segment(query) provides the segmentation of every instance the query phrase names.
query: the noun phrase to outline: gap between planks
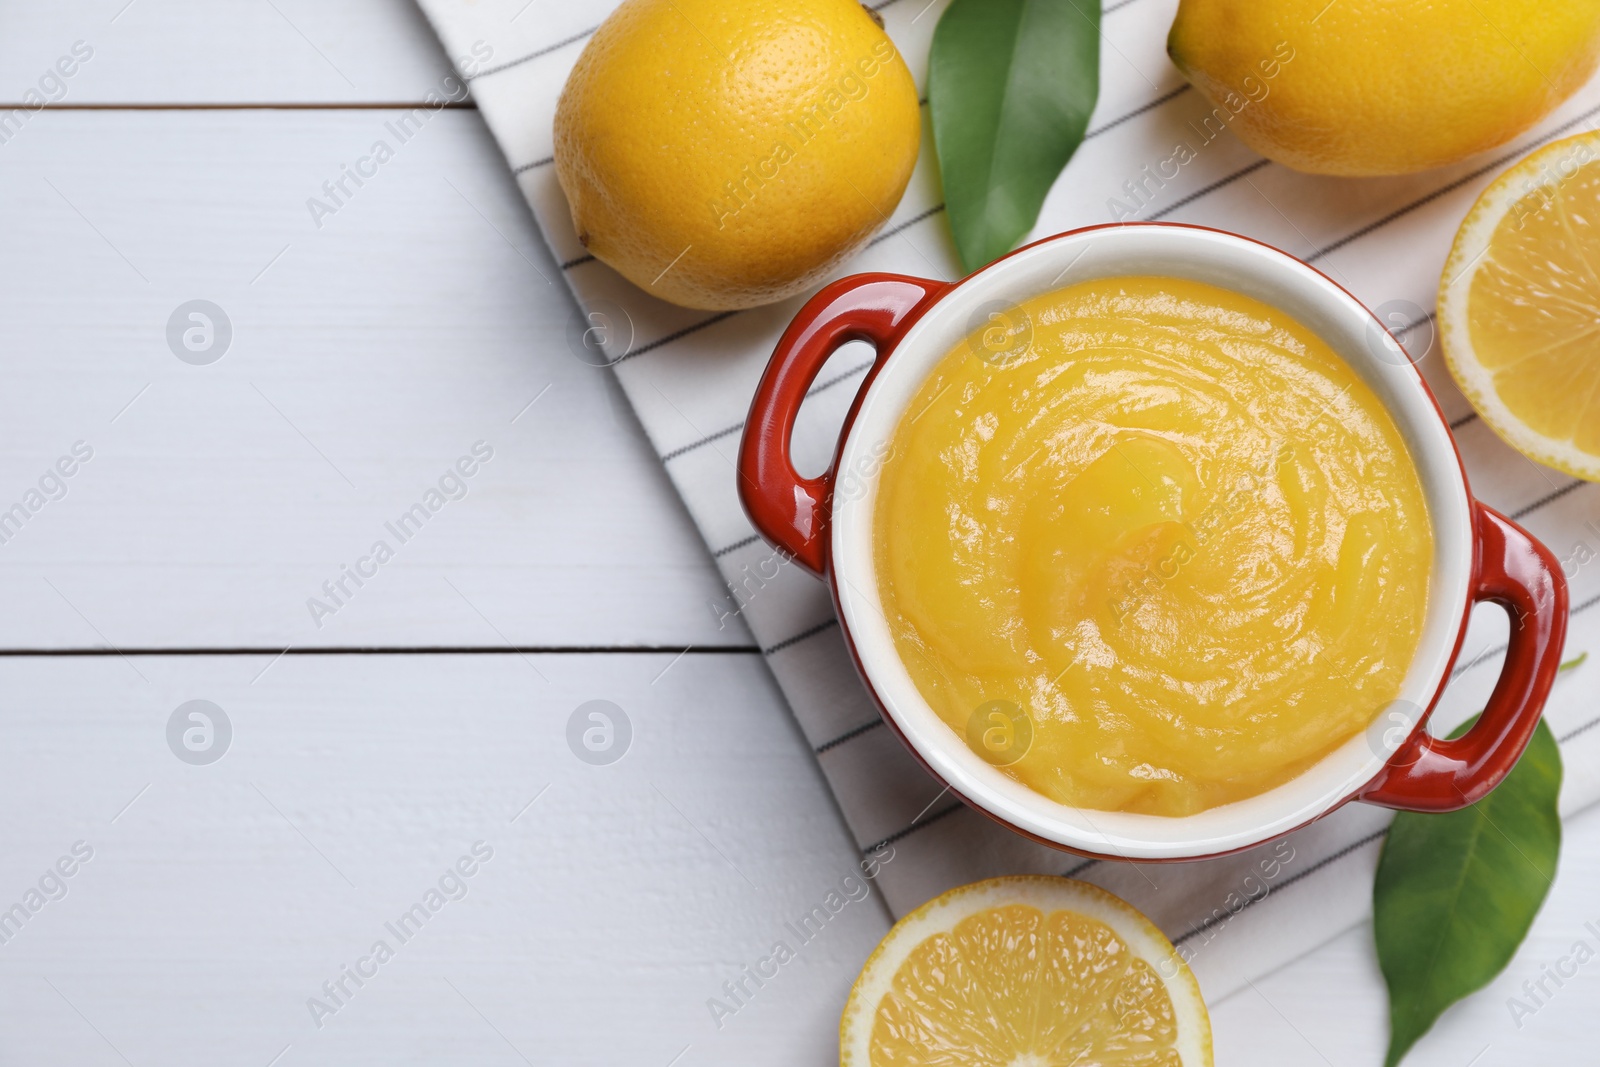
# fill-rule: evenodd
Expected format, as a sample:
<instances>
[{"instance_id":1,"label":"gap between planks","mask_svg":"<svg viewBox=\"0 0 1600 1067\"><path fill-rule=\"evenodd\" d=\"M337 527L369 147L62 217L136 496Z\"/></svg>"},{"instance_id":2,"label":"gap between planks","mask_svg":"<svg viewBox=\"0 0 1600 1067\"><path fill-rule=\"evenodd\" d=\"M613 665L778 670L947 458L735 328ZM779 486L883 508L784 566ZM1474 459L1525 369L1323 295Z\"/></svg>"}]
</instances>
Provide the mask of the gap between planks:
<instances>
[{"instance_id":1,"label":"gap between planks","mask_svg":"<svg viewBox=\"0 0 1600 1067\"><path fill-rule=\"evenodd\" d=\"M282 649L276 647L162 648L156 647L140 648L0 649L0 658L142 657L181 656L353 656L376 655L516 655L521 654L566 655L754 655L761 651L756 645L659 646L655 645L579 646L497 646L331 646Z\"/></svg>"},{"instance_id":2,"label":"gap between planks","mask_svg":"<svg viewBox=\"0 0 1600 1067\"><path fill-rule=\"evenodd\" d=\"M322 111L364 111L429 109L434 110L477 110L476 102L469 99L464 101L449 101L437 106L424 101L354 102L282 102L186 103L99 103L51 104L39 110L17 102L0 102L0 112L22 110L34 113L61 111L99 112L176 111L258 111L281 110Z\"/></svg>"}]
</instances>

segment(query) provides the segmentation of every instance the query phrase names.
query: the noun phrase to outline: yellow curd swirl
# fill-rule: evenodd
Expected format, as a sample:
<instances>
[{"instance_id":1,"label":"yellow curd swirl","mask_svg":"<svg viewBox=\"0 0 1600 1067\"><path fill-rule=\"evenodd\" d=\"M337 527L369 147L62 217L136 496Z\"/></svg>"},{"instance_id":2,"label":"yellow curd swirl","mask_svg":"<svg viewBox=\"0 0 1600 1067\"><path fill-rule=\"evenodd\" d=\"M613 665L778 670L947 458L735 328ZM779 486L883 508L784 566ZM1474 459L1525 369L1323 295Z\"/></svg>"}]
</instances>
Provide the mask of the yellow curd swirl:
<instances>
[{"instance_id":1,"label":"yellow curd swirl","mask_svg":"<svg viewBox=\"0 0 1600 1067\"><path fill-rule=\"evenodd\" d=\"M1359 732L1396 698L1419 641L1428 595L1433 533L1418 476L1397 428L1375 394L1318 336L1278 309L1221 288L1173 278L1127 277L1091 281L1048 293L999 313L939 363L903 415L884 463L873 522L879 593L899 654L921 693L948 724L1007 773L1041 794L1080 808L1181 816L1255 795L1289 780Z\"/></svg>"}]
</instances>

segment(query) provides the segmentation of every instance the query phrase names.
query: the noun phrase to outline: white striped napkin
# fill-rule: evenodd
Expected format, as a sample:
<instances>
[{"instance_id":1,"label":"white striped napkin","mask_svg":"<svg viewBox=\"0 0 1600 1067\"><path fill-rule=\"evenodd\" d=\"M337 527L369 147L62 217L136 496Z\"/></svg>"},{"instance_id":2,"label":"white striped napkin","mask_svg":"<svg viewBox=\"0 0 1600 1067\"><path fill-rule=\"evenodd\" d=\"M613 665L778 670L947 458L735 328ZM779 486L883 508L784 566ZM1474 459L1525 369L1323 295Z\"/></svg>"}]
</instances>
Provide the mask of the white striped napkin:
<instances>
[{"instance_id":1,"label":"white striped napkin","mask_svg":"<svg viewBox=\"0 0 1600 1067\"><path fill-rule=\"evenodd\" d=\"M619 0L578 0L533 10L530 0L419 0L451 56L492 56L464 75L581 307L613 315L607 349L620 383L730 585L730 600L714 611L739 614L754 635L818 758L863 855L888 845L895 851L877 880L895 916L952 886L1004 872L1068 873L1103 885L1149 914L1192 959L1208 998L1219 999L1369 917L1371 876L1389 813L1356 803L1285 839L1236 857L1188 864L1146 865L1078 860L1012 834L945 796L882 725L850 664L823 585L779 561L753 533L736 496L733 462L751 394L781 331L804 300L741 313L711 314L672 307L645 295L583 251L551 165L553 112L562 83L588 37ZM1052 191L1035 232L1040 235L1121 218L1163 218L1207 224L1264 240L1316 264L1401 329L1452 420L1478 496L1523 522L1574 567L1569 652L1595 647L1600 624L1600 568L1576 564L1600 552L1600 491L1525 460L1504 446L1473 414L1451 382L1433 346L1433 296L1454 229L1479 190L1512 159L1556 136L1592 127L1600 113L1600 85L1591 85L1515 146L1449 169L1389 180L1339 180L1302 175L1267 162L1202 120L1211 108L1184 84L1163 50L1177 0L1117 0L1103 12L1102 93L1086 141ZM958 275L925 130L922 161L892 221L845 271L889 271L950 279ZM1600 715L1582 670L1560 682L1548 714L1566 754L1563 811L1576 811L1600 796ZM845 349L819 378L797 428L794 451L802 471L827 464L839 423L869 361L869 352ZM1493 610L1475 622L1439 720L1451 725L1480 707L1498 670L1505 621ZM922 85L930 37L946 0L875 0L889 31Z\"/></svg>"}]
</instances>

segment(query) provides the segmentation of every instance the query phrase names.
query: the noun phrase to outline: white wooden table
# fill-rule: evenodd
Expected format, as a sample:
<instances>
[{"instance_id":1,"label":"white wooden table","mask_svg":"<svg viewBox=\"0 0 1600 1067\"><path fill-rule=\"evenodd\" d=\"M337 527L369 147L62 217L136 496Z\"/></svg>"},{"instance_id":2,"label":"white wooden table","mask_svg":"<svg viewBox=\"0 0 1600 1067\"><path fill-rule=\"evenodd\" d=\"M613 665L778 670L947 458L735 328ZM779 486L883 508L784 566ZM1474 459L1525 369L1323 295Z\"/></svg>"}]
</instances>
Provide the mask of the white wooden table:
<instances>
[{"instance_id":1,"label":"white wooden table","mask_svg":"<svg viewBox=\"0 0 1600 1067\"><path fill-rule=\"evenodd\" d=\"M874 899L853 905L721 1029L705 1004L853 867L855 856L818 773L746 633L717 610L727 594L608 376L575 358L564 337L572 306L480 119L470 105L442 112L319 228L305 203L450 72L421 16L404 0L84 0L50 5L9 1L0 6L0 97L8 110L38 88L52 103L1 128L0 388L0 813L0 1064L814 1064L832 1062L841 999L888 920ZM1584 969L1518 1030L1504 1000L1584 938L1600 861L1600 819L1570 823L1563 873L1528 943L1499 983L1449 1014L1410 1064L1576 1062L1600 988L1600 965ZM1212 1009L1221 1064L1379 1064L1386 1032L1384 997L1364 927ZM623 708L633 735L621 761L590 766L569 747L568 718L591 699ZM220 331L168 344L168 319L194 299L220 307L232 336L218 359ZM193 699L220 707L232 734L183 738L168 722ZM437 510L405 539L387 529L445 479ZM493 457L449 476L478 441Z\"/></svg>"}]
</instances>

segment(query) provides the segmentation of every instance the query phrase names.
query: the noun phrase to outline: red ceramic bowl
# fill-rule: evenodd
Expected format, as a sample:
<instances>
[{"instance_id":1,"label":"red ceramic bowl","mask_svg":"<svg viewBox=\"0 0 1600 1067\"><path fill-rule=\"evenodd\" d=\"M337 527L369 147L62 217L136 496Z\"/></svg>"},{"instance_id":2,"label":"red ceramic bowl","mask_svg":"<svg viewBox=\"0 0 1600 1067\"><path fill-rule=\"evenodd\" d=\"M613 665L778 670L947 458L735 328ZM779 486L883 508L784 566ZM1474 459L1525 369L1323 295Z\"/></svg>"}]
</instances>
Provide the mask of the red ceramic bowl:
<instances>
[{"instance_id":1,"label":"red ceramic bowl","mask_svg":"<svg viewBox=\"0 0 1600 1067\"><path fill-rule=\"evenodd\" d=\"M752 521L768 541L829 582L844 634L862 678L890 724L921 762L965 802L1029 837L1082 854L1144 860L1197 858L1242 850L1305 824L1354 799L1417 812L1455 810L1484 796L1513 767L1532 734L1556 673L1567 621L1567 589L1552 553L1511 521L1473 499L1448 426L1421 375L1393 337L1354 297L1312 267L1268 245L1221 231L1167 223L1091 227L1038 241L953 284L885 274L851 276L822 289L802 310L782 337L756 394L741 446L738 490ZM1222 286L1278 307L1320 335L1358 372L1391 413L1417 467L1432 521L1435 541L1428 608L1419 645L1399 696L1368 729L1287 783L1257 796L1188 816L1171 817L1076 809L1044 798L987 763L927 705L899 659L878 601L873 526L880 459L914 393L941 358L963 341L990 309L1092 278L1134 274L1184 277ZM838 346L857 339L875 345L876 359L846 419L833 466L821 478L800 477L790 461L789 442L800 404L822 365ZM1473 604L1485 600L1500 603L1510 615L1511 635L1502 673L1478 723L1458 740L1435 739L1425 726L1455 663Z\"/></svg>"}]
</instances>

